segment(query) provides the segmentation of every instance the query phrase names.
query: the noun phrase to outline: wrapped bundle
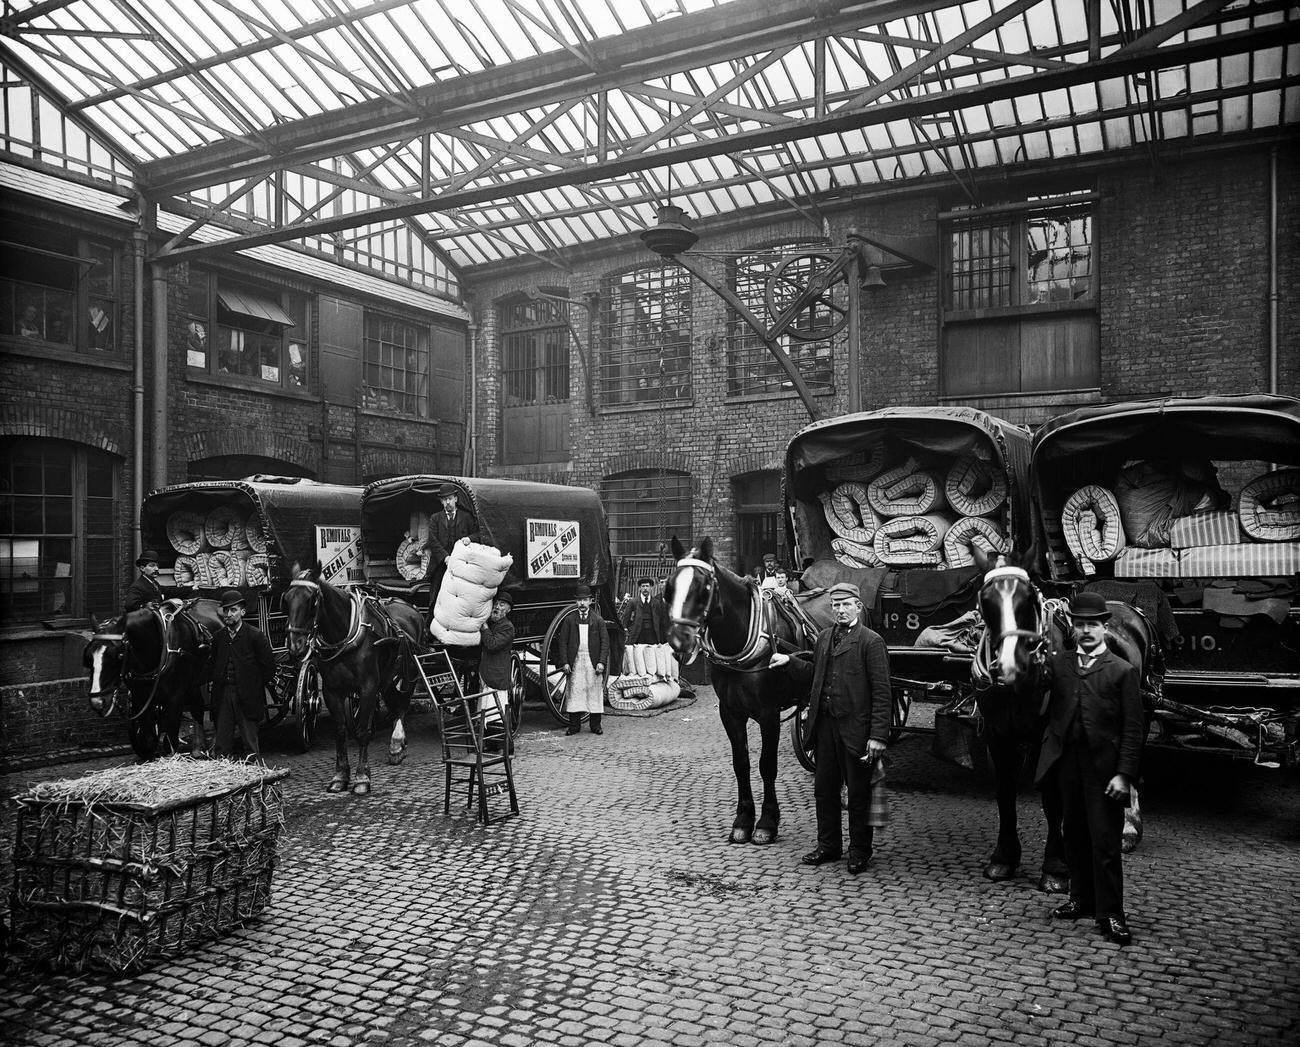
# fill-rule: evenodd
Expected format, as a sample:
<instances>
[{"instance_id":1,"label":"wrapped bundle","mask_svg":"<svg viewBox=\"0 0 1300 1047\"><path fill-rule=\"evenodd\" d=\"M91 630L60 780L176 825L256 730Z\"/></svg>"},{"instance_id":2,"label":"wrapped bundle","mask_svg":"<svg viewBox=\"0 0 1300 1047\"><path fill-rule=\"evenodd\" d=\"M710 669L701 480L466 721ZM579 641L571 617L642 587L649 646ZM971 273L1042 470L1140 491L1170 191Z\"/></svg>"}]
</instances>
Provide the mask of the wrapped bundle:
<instances>
[{"instance_id":1,"label":"wrapped bundle","mask_svg":"<svg viewBox=\"0 0 1300 1047\"><path fill-rule=\"evenodd\" d=\"M832 492L822 492L817 496L823 505L829 527L839 537L860 544L870 544L880 520L872 510L865 485L857 482L840 483Z\"/></svg>"},{"instance_id":2,"label":"wrapped bundle","mask_svg":"<svg viewBox=\"0 0 1300 1047\"><path fill-rule=\"evenodd\" d=\"M878 530L873 544L880 559L886 566L935 566L943 561L943 540L952 522L941 513L888 519Z\"/></svg>"},{"instance_id":3,"label":"wrapped bundle","mask_svg":"<svg viewBox=\"0 0 1300 1047\"><path fill-rule=\"evenodd\" d=\"M463 541L454 544L446 562L446 570L435 601L431 632L441 642L458 646L473 646L479 643L479 630L489 615L493 598L513 562L512 558L489 546ZM439 635L435 623L445 635Z\"/></svg>"},{"instance_id":4,"label":"wrapped bundle","mask_svg":"<svg viewBox=\"0 0 1300 1047\"><path fill-rule=\"evenodd\" d=\"M627 644L624 650L624 678L646 677L650 679L678 679L678 665L668 644Z\"/></svg>"},{"instance_id":5,"label":"wrapped bundle","mask_svg":"<svg viewBox=\"0 0 1300 1047\"><path fill-rule=\"evenodd\" d=\"M176 586L186 586L199 587L201 574L197 556L184 555L177 557L173 569L174 579Z\"/></svg>"},{"instance_id":6,"label":"wrapped bundle","mask_svg":"<svg viewBox=\"0 0 1300 1047\"><path fill-rule=\"evenodd\" d=\"M207 555L207 569L209 581L207 588L239 588L244 585L243 563L235 554L226 550L219 550Z\"/></svg>"},{"instance_id":7,"label":"wrapped bundle","mask_svg":"<svg viewBox=\"0 0 1300 1047\"><path fill-rule=\"evenodd\" d=\"M243 561L244 569L244 585L248 587L259 587L269 584L270 580L268 559L265 553L253 553Z\"/></svg>"},{"instance_id":8,"label":"wrapped bundle","mask_svg":"<svg viewBox=\"0 0 1300 1047\"><path fill-rule=\"evenodd\" d=\"M398 547L395 558L396 567L401 577L410 582L422 581L427 575L432 552L426 547L422 548L423 542L419 536L407 531Z\"/></svg>"},{"instance_id":9,"label":"wrapped bundle","mask_svg":"<svg viewBox=\"0 0 1300 1047\"><path fill-rule=\"evenodd\" d=\"M230 506L218 506L207 515L204 524L204 535L208 545L214 549L227 549L231 547L237 531L243 531L243 526L236 510Z\"/></svg>"},{"instance_id":10,"label":"wrapped bundle","mask_svg":"<svg viewBox=\"0 0 1300 1047\"><path fill-rule=\"evenodd\" d=\"M1082 487L1069 496L1063 506L1061 514L1061 527L1068 547L1085 574L1095 574L1095 563L1113 560L1126 546L1125 532L1122 524L1119 504L1113 493L1098 485L1090 484Z\"/></svg>"},{"instance_id":11,"label":"wrapped bundle","mask_svg":"<svg viewBox=\"0 0 1300 1047\"><path fill-rule=\"evenodd\" d=\"M1249 482L1241 491L1238 512L1241 528L1254 540L1271 542L1300 540L1300 469L1290 468L1267 473Z\"/></svg>"},{"instance_id":12,"label":"wrapped bundle","mask_svg":"<svg viewBox=\"0 0 1300 1047\"><path fill-rule=\"evenodd\" d=\"M852 542L846 539L837 538L831 541L831 547L837 561L846 566L857 568L883 567L884 563L880 558L873 545Z\"/></svg>"},{"instance_id":13,"label":"wrapped bundle","mask_svg":"<svg viewBox=\"0 0 1300 1047\"><path fill-rule=\"evenodd\" d=\"M1160 460L1132 462L1120 471L1115 481L1114 490L1128 544L1146 548L1168 547L1170 543L1170 530L1174 519L1205 509L1226 508L1226 497L1214 478L1213 468L1206 463L1189 460L1178 463Z\"/></svg>"},{"instance_id":14,"label":"wrapped bundle","mask_svg":"<svg viewBox=\"0 0 1300 1047\"><path fill-rule=\"evenodd\" d=\"M884 463L885 448L883 444L878 443L873 447L844 456L827 466L825 474L828 481L832 482L851 481L869 481L879 473Z\"/></svg>"},{"instance_id":15,"label":"wrapped bundle","mask_svg":"<svg viewBox=\"0 0 1300 1047\"><path fill-rule=\"evenodd\" d=\"M622 711L642 711L663 707L671 704L680 695L680 685L679 681L653 680L646 682L648 676L630 679L629 686L617 691L612 691L609 697L609 707Z\"/></svg>"},{"instance_id":16,"label":"wrapped bundle","mask_svg":"<svg viewBox=\"0 0 1300 1047\"><path fill-rule=\"evenodd\" d=\"M870 505L880 516L890 518L923 516L947 506L942 479L935 473L920 469L915 458L908 458L906 462L882 473L868 485L867 492Z\"/></svg>"},{"instance_id":17,"label":"wrapped bundle","mask_svg":"<svg viewBox=\"0 0 1300 1047\"><path fill-rule=\"evenodd\" d=\"M997 523L993 520L978 516L964 516L953 523L944 536L943 543L944 558L949 568L972 566L975 562L971 552L973 546L978 546L987 554L1008 552L1006 537Z\"/></svg>"},{"instance_id":18,"label":"wrapped bundle","mask_svg":"<svg viewBox=\"0 0 1300 1047\"><path fill-rule=\"evenodd\" d=\"M245 537L249 547L256 553L267 553L267 541L262 520L259 512L253 511L244 523Z\"/></svg>"},{"instance_id":19,"label":"wrapped bundle","mask_svg":"<svg viewBox=\"0 0 1300 1047\"><path fill-rule=\"evenodd\" d=\"M975 455L969 455L958 458L948 472L944 484L944 494L949 504L964 517L986 516L994 512L1005 502L1007 495L1007 482L1004 473L989 462Z\"/></svg>"},{"instance_id":20,"label":"wrapped bundle","mask_svg":"<svg viewBox=\"0 0 1300 1047\"><path fill-rule=\"evenodd\" d=\"M178 511L169 515L165 526L168 540L175 551L186 556L192 556L202 552L204 537L204 518L200 513L185 511Z\"/></svg>"}]
</instances>

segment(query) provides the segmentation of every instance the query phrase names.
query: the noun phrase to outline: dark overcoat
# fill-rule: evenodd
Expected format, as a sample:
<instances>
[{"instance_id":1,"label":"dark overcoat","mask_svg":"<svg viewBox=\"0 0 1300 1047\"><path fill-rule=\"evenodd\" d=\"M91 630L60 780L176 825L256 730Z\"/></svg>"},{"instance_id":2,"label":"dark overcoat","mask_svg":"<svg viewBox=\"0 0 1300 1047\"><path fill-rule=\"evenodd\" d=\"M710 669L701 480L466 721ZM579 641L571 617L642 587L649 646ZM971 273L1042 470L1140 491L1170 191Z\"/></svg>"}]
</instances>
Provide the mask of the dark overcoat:
<instances>
[{"instance_id":1,"label":"dark overcoat","mask_svg":"<svg viewBox=\"0 0 1300 1047\"><path fill-rule=\"evenodd\" d=\"M1040 784L1062 755L1076 707L1080 714L1087 743L1087 757L1099 778L1107 782L1117 773L1137 778L1145 729L1145 722L1139 690L1138 669L1108 648L1088 669L1081 669L1077 652L1070 650L1057 651L1049 663L1049 688L1047 718L1035 779Z\"/></svg>"},{"instance_id":2,"label":"dark overcoat","mask_svg":"<svg viewBox=\"0 0 1300 1047\"><path fill-rule=\"evenodd\" d=\"M652 595L648 603L643 603L638 593L632 599L622 613L622 621L626 634L626 644L661 644L667 642L668 628L668 611L666 603L662 597L656 594Z\"/></svg>"},{"instance_id":3,"label":"dark overcoat","mask_svg":"<svg viewBox=\"0 0 1300 1047\"><path fill-rule=\"evenodd\" d=\"M788 664L792 683L798 687L806 686L811 677L809 713L803 724L802 741L806 748L812 748L815 742L817 718L822 714L821 696L830 678L829 711L835 719L845 747L852 756L859 757L865 754L868 739L887 742L892 720L892 697L887 645L880 635L859 622L837 641L835 627L826 628L819 636L810 662L806 657L793 656Z\"/></svg>"},{"instance_id":4,"label":"dark overcoat","mask_svg":"<svg viewBox=\"0 0 1300 1047\"><path fill-rule=\"evenodd\" d=\"M217 707L219 700L224 699L227 665L232 660L234 665L235 703L245 717L259 722L265 715L265 689L270 683L275 673L275 659L269 640L259 629L244 622L233 638L224 626L214 634L212 642L213 672L213 707Z\"/></svg>"},{"instance_id":5,"label":"dark overcoat","mask_svg":"<svg viewBox=\"0 0 1300 1047\"><path fill-rule=\"evenodd\" d=\"M430 554L429 577L433 577L435 571L441 567L449 555L455 543L463 537L475 542L479 540L479 529L475 517L467 511L458 507L452 519L448 520L445 512L440 508L438 512L430 517L427 544Z\"/></svg>"},{"instance_id":6,"label":"dark overcoat","mask_svg":"<svg viewBox=\"0 0 1300 1047\"><path fill-rule=\"evenodd\" d=\"M127 589L124 600L123 610L128 613L146 606L151 603L161 603L166 597L163 589L155 580L141 572Z\"/></svg>"},{"instance_id":7,"label":"dark overcoat","mask_svg":"<svg viewBox=\"0 0 1300 1047\"><path fill-rule=\"evenodd\" d=\"M480 649L479 675L484 687L500 690L510 686L510 669L512 645L515 635L515 627L509 618L505 617L495 622L487 621L480 627Z\"/></svg>"}]
</instances>

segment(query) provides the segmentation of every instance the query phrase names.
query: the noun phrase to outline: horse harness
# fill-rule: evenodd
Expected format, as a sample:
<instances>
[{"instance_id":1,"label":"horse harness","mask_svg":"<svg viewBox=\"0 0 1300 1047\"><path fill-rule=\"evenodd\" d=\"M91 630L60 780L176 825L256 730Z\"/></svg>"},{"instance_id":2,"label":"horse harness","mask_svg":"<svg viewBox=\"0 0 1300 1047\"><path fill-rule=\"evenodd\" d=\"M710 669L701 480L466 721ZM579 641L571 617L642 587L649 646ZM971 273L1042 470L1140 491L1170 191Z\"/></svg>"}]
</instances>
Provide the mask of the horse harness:
<instances>
[{"instance_id":1,"label":"horse harness","mask_svg":"<svg viewBox=\"0 0 1300 1047\"><path fill-rule=\"evenodd\" d=\"M396 624L377 598L353 590L349 591L350 611L348 630L343 639L336 643L327 643L319 636L319 613L322 602L320 584L308 579L295 579L289 583L291 587L301 587L310 590L315 599L311 626L288 626L287 631L291 634L308 636L308 641L318 652L320 661L327 662L336 659L350 649L360 644L367 631L378 632L377 624L365 620L365 611L370 610L379 620L387 634L374 639L375 646L388 642L402 644L411 642L408 634Z\"/></svg>"},{"instance_id":2,"label":"horse harness","mask_svg":"<svg viewBox=\"0 0 1300 1047\"><path fill-rule=\"evenodd\" d=\"M975 689L982 691L992 687L992 672L993 650L1009 637L1025 638L1030 644L1030 663L1037 668L1045 664L1050 643L1050 627L1053 616L1063 612L1064 601L1055 599L1044 601L1038 590L1032 583L1027 572L1021 568L1003 565L990 570L985 576L981 591L997 581L1025 585L1030 595L1039 627L1036 631L1016 628L1003 631L994 639L986 627L972 656L972 676Z\"/></svg>"},{"instance_id":3,"label":"horse harness","mask_svg":"<svg viewBox=\"0 0 1300 1047\"><path fill-rule=\"evenodd\" d=\"M203 658L210 649L211 634L206 627L189 613L193 601L170 599L150 609L160 628L163 650L156 667L149 671L130 673L128 660L131 644L125 632L96 634L95 638L107 642L121 642L121 650L117 657L123 663L119 675L119 687L114 689L111 702L103 715L110 716L116 706L117 697L123 685L128 684L128 679L144 682L154 681L149 696L139 711L130 715L129 720L138 720L150 710L162 681L179 658ZM190 652L171 645L171 624L181 616L193 627L198 644L197 652Z\"/></svg>"}]
</instances>

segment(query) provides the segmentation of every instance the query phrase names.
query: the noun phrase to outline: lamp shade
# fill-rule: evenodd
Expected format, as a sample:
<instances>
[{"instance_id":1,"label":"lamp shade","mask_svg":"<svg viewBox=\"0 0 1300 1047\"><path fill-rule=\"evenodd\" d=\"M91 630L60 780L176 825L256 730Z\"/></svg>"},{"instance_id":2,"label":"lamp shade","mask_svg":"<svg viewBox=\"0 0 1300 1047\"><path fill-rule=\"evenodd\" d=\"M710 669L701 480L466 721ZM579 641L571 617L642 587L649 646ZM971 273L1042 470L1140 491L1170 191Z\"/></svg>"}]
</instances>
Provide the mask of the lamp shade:
<instances>
[{"instance_id":1,"label":"lamp shade","mask_svg":"<svg viewBox=\"0 0 1300 1047\"><path fill-rule=\"evenodd\" d=\"M683 209L675 205L669 204L658 207L656 225L641 232L639 237L648 249L664 257L671 257L686 251L698 241L699 236L690 229L686 214Z\"/></svg>"}]
</instances>

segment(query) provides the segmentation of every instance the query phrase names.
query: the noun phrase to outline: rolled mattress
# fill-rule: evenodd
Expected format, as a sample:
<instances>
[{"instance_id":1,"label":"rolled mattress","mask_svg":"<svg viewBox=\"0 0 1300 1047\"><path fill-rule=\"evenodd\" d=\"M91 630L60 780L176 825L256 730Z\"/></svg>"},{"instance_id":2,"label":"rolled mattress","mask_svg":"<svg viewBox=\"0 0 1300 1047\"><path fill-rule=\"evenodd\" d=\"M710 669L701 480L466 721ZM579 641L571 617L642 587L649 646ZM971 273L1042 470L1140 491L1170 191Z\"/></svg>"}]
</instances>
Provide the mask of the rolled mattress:
<instances>
[{"instance_id":1,"label":"rolled mattress","mask_svg":"<svg viewBox=\"0 0 1300 1047\"><path fill-rule=\"evenodd\" d=\"M1126 545L1118 501L1113 493L1100 485L1090 484L1078 489L1066 499L1061 512L1061 526L1067 545L1086 575L1095 573L1095 563L1112 561Z\"/></svg>"},{"instance_id":2,"label":"rolled mattress","mask_svg":"<svg viewBox=\"0 0 1300 1047\"><path fill-rule=\"evenodd\" d=\"M1008 545L1005 534L995 521L979 516L962 516L948 529L943 539L944 558L949 568L965 567L974 565L972 546L977 545L986 553L1008 552Z\"/></svg>"},{"instance_id":3,"label":"rolled mattress","mask_svg":"<svg viewBox=\"0 0 1300 1047\"><path fill-rule=\"evenodd\" d=\"M1300 468L1288 468L1267 473L1247 483L1240 493L1238 515L1242 530L1256 541L1279 542L1300 540Z\"/></svg>"},{"instance_id":4,"label":"rolled mattress","mask_svg":"<svg viewBox=\"0 0 1300 1047\"><path fill-rule=\"evenodd\" d=\"M886 566L935 566L943 561L943 540L952 522L940 513L897 518L885 521L878 530L873 544L880 559Z\"/></svg>"},{"instance_id":5,"label":"rolled mattress","mask_svg":"<svg viewBox=\"0 0 1300 1047\"><path fill-rule=\"evenodd\" d=\"M1007 481L1004 473L990 462L975 455L967 455L957 459L947 473L944 483L944 493L949 505L964 517L986 516L998 510L1007 499Z\"/></svg>"}]
</instances>

